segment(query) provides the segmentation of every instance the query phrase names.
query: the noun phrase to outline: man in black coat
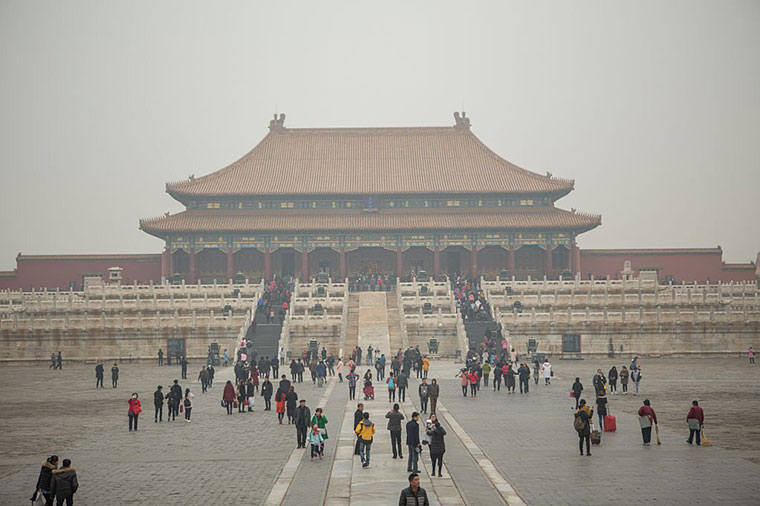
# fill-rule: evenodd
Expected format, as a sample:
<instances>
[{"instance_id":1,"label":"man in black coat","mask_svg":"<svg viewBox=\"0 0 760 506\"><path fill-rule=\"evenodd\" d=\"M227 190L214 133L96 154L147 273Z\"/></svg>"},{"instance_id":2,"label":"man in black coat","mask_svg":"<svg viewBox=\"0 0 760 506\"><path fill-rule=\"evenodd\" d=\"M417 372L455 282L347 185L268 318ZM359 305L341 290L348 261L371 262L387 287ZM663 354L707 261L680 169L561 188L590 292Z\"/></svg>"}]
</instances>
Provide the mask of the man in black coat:
<instances>
[{"instance_id":1,"label":"man in black coat","mask_svg":"<svg viewBox=\"0 0 760 506\"><path fill-rule=\"evenodd\" d=\"M181 378L183 379L187 379L187 370L188 362L185 356L183 356L180 361L181 369Z\"/></svg>"},{"instance_id":2,"label":"man in black coat","mask_svg":"<svg viewBox=\"0 0 760 506\"><path fill-rule=\"evenodd\" d=\"M418 457L421 450L421 444L419 434L419 412L413 412L411 419L406 425L406 445L407 443L409 453L407 469L408 472L419 472L418 467Z\"/></svg>"},{"instance_id":3,"label":"man in black coat","mask_svg":"<svg viewBox=\"0 0 760 506\"><path fill-rule=\"evenodd\" d=\"M299 405L296 409L294 417L294 422L297 432L297 448L305 448L307 431L311 420L311 414L310 410L306 405L306 400L301 398Z\"/></svg>"},{"instance_id":4,"label":"man in black coat","mask_svg":"<svg viewBox=\"0 0 760 506\"><path fill-rule=\"evenodd\" d=\"M425 489L419 486L420 481L418 473L413 473L408 476L410 486L407 488L402 490L398 504L400 506L429 506L430 504Z\"/></svg>"},{"instance_id":5,"label":"man in black coat","mask_svg":"<svg viewBox=\"0 0 760 506\"><path fill-rule=\"evenodd\" d=\"M101 387L99 388L103 388L104 372L104 367L102 363L98 363L96 366L95 370L96 374L96 388Z\"/></svg>"},{"instance_id":6,"label":"man in black coat","mask_svg":"<svg viewBox=\"0 0 760 506\"><path fill-rule=\"evenodd\" d=\"M287 379L286 375L284 373L282 376L281 374L281 379L278 386L281 391L285 393L289 391L291 385L291 381Z\"/></svg>"},{"instance_id":7,"label":"man in black coat","mask_svg":"<svg viewBox=\"0 0 760 506\"><path fill-rule=\"evenodd\" d=\"M354 422L353 427L356 427L363 419L363 415L364 407L363 403L358 403L357 408L354 414ZM360 453L359 447L360 443L358 436L357 437L355 448L354 455L359 455Z\"/></svg>"},{"instance_id":8,"label":"man in black coat","mask_svg":"<svg viewBox=\"0 0 760 506\"><path fill-rule=\"evenodd\" d=\"M163 386L159 385L154 393L154 405L155 411L154 420L156 423L162 420L162 413L163 409L164 395L162 391L162 387Z\"/></svg>"},{"instance_id":9,"label":"man in black coat","mask_svg":"<svg viewBox=\"0 0 760 506\"><path fill-rule=\"evenodd\" d=\"M119 369L116 363L115 362L112 368L111 367L112 379L112 388L116 388L118 383L119 375Z\"/></svg>"},{"instance_id":10,"label":"man in black coat","mask_svg":"<svg viewBox=\"0 0 760 506\"><path fill-rule=\"evenodd\" d=\"M57 505L63 505L65 500L67 505L73 505L73 496L78 488L78 483L76 471L71 465L70 459L63 459L63 468L53 471L53 477L51 485L51 497L57 496Z\"/></svg>"},{"instance_id":11,"label":"man in black coat","mask_svg":"<svg viewBox=\"0 0 760 506\"><path fill-rule=\"evenodd\" d=\"M273 394L273 386L268 376L265 376L265 379L261 386L261 394L264 398L265 402L265 411L271 410L271 398Z\"/></svg>"}]
</instances>

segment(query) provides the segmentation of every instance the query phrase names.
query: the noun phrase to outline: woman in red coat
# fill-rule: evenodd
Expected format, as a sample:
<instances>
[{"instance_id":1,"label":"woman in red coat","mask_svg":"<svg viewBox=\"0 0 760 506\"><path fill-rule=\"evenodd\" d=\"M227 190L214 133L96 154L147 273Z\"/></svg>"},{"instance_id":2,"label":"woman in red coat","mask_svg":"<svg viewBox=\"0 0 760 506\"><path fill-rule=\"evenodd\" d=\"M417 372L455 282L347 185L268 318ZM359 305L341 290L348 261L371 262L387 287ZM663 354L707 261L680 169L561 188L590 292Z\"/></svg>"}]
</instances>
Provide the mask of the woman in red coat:
<instances>
[{"instance_id":1,"label":"woman in red coat","mask_svg":"<svg viewBox=\"0 0 760 506\"><path fill-rule=\"evenodd\" d=\"M224 388L223 395L222 399L224 403L227 410L227 414L231 416L233 408L233 403L236 397L235 389L231 381L227 380Z\"/></svg>"},{"instance_id":2,"label":"woman in red coat","mask_svg":"<svg viewBox=\"0 0 760 506\"><path fill-rule=\"evenodd\" d=\"M285 410L286 404L286 394L279 388L275 396L276 408L278 419L279 424L281 424L284 417Z\"/></svg>"},{"instance_id":3,"label":"woman in red coat","mask_svg":"<svg viewBox=\"0 0 760 506\"><path fill-rule=\"evenodd\" d=\"M253 364L250 371L250 375L252 382L255 391L259 391L259 372L255 364Z\"/></svg>"},{"instance_id":4,"label":"woman in red coat","mask_svg":"<svg viewBox=\"0 0 760 506\"><path fill-rule=\"evenodd\" d=\"M136 432L138 428L138 418L141 411L141 404L138 398L138 393L133 393L131 398L128 401L129 408L128 409L129 427L129 431L133 431L133 425Z\"/></svg>"},{"instance_id":5,"label":"woman in red coat","mask_svg":"<svg viewBox=\"0 0 760 506\"><path fill-rule=\"evenodd\" d=\"M479 377L476 371L472 370L469 374L468 377L470 385L471 397L477 397L477 388L479 381Z\"/></svg>"}]
</instances>

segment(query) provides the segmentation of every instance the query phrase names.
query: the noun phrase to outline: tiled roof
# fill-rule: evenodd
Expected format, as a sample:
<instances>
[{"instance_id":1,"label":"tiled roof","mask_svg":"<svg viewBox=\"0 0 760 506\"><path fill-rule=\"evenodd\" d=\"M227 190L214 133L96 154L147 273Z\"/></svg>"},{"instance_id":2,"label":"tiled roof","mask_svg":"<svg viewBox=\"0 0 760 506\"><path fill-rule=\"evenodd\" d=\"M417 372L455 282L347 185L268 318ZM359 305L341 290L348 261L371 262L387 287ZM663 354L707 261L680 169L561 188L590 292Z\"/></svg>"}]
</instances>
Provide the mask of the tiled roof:
<instances>
[{"instance_id":1,"label":"tiled roof","mask_svg":"<svg viewBox=\"0 0 760 506\"><path fill-rule=\"evenodd\" d=\"M438 230L477 229L555 229L587 231L601 224L601 216L570 212L551 207L543 207L529 210L521 209L504 211L436 210L404 211L385 211L378 213L370 213L354 210L304 212L300 211L242 211L190 210L173 215L141 220L140 229L162 238L168 233L209 231L220 232L349 231Z\"/></svg>"},{"instance_id":2,"label":"tiled roof","mask_svg":"<svg viewBox=\"0 0 760 506\"><path fill-rule=\"evenodd\" d=\"M471 193L550 194L561 197L573 189L573 181L544 176L523 169L501 158L481 142L467 127L365 128L293 128L275 127L247 154L227 167L202 177L167 184L167 191L178 200L185 201L195 196L314 195L341 194L361 195L443 193Z\"/></svg>"},{"instance_id":3,"label":"tiled roof","mask_svg":"<svg viewBox=\"0 0 760 506\"><path fill-rule=\"evenodd\" d=\"M633 256L648 255L672 255L695 254L722 254L721 247L715 248L669 248L637 249L581 249L581 255L629 255Z\"/></svg>"},{"instance_id":4,"label":"tiled roof","mask_svg":"<svg viewBox=\"0 0 760 506\"><path fill-rule=\"evenodd\" d=\"M154 261L160 258L160 254L85 254L41 255L26 255L20 254L15 258L19 261L50 261L54 262L67 261L80 261L84 260L101 261Z\"/></svg>"}]
</instances>

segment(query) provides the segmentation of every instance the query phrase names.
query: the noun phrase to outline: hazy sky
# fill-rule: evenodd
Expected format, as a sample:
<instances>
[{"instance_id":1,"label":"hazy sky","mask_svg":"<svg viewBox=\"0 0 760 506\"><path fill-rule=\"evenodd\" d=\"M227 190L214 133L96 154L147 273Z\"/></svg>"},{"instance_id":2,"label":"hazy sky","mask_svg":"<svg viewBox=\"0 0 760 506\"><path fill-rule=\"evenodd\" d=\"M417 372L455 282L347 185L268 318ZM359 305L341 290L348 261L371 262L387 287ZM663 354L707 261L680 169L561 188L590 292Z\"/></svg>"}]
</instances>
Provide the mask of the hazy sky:
<instances>
[{"instance_id":1,"label":"hazy sky","mask_svg":"<svg viewBox=\"0 0 760 506\"><path fill-rule=\"evenodd\" d=\"M753 261L760 247L760 1L513 2L331 1L222 2L176 1L0 1L0 269L14 269L16 254L160 252L162 242L138 230L138 219L183 209L164 192L165 182L213 172L243 155L265 135L274 110L287 113L286 127L453 125L452 113L464 107L478 136L501 156L530 170L576 180L576 189L557 205L603 215L603 225L579 239L582 248L657 247L723 247L725 261Z\"/></svg>"}]
</instances>

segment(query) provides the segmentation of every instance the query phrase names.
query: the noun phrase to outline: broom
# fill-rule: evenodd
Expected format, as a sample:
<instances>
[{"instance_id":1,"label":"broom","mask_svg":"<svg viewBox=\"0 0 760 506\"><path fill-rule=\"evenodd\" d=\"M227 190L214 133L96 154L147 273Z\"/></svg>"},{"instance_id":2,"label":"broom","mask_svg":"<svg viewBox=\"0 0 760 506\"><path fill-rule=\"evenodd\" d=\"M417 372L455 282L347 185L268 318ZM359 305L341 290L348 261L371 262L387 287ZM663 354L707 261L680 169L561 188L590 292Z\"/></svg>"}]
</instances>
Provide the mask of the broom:
<instances>
[{"instance_id":1,"label":"broom","mask_svg":"<svg viewBox=\"0 0 760 506\"><path fill-rule=\"evenodd\" d=\"M655 428L657 445L661 445L661 443L659 431L659 426L655 424Z\"/></svg>"},{"instance_id":2,"label":"broom","mask_svg":"<svg viewBox=\"0 0 760 506\"><path fill-rule=\"evenodd\" d=\"M701 442L702 446L712 446L712 444L706 436L703 428L701 428Z\"/></svg>"}]
</instances>

